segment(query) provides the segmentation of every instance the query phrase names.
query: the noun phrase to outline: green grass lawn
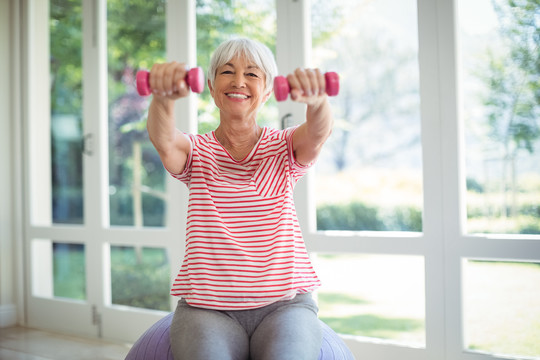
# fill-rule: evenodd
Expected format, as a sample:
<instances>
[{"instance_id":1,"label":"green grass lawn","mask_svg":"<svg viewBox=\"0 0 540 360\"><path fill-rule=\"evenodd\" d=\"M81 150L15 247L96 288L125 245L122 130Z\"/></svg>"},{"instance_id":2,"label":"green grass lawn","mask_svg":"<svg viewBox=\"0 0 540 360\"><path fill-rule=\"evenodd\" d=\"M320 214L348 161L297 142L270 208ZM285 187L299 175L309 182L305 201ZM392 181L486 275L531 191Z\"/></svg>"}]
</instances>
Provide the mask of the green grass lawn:
<instances>
[{"instance_id":1,"label":"green grass lawn","mask_svg":"<svg viewBox=\"0 0 540 360\"><path fill-rule=\"evenodd\" d=\"M134 247L111 246L111 286L112 304L152 309L166 311L170 311L169 283L170 274L168 258L164 249L156 248L142 248L137 252ZM54 244L54 274L53 293L55 297L77 300L86 300L85 268L85 253L83 245L65 244Z\"/></svg>"},{"instance_id":2,"label":"green grass lawn","mask_svg":"<svg viewBox=\"0 0 540 360\"><path fill-rule=\"evenodd\" d=\"M318 255L313 262L324 285L317 293L320 318L339 333L385 339L393 342L415 346L425 346L424 261L420 256L366 255ZM472 261L464 263L463 301L466 342L469 349L504 354L540 357L540 264L534 264ZM138 260L133 247L112 247L111 260L112 268L113 303L169 311L169 266L167 257L162 249L143 248ZM86 299L84 247L80 246L55 247L54 272L54 296L79 300Z\"/></svg>"},{"instance_id":3,"label":"green grass lawn","mask_svg":"<svg viewBox=\"0 0 540 360\"><path fill-rule=\"evenodd\" d=\"M69 244L55 243L53 246L53 270L54 274L53 289L53 293L55 297L77 300L86 300L85 263L85 256L84 245L76 244Z\"/></svg>"},{"instance_id":4,"label":"green grass lawn","mask_svg":"<svg viewBox=\"0 0 540 360\"><path fill-rule=\"evenodd\" d=\"M378 338L414 346L425 346L424 277L422 258L411 256L362 255L319 256L314 260L323 285L318 294L320 318L339 333ZM540 357L540 264L471 261L464 264L463 301L466 342L468 349L500 354Z\"/></svg>"},{"instance_id":5,"label":"green grass lawn","mask_svg":"<svg viewBox=\"0 0 540 360\"><path fill-rule=\"evenodd\" d=\"M319 255L314 261L316 269L323 284L317 295L319 306L319 315L321 319L339 333L385 339L414 346L425 346L424 293L424 267L423 258L416 256L359 255L337 255L325 256Z\"/></svg>"},{"instance_id":6,"label":"green grass lawn","mask_svg":"<svg viewBox=\"0 0 540 360\"><path fill-rule=\"evenodd\" d=\"M513 354L540 357L540 264L509 263L497 262L475 262L466 262L464 270L464 321L467 327L466 336L466 342L471 349L486 351L503 354Z\"/></svg>"}]
</instances>

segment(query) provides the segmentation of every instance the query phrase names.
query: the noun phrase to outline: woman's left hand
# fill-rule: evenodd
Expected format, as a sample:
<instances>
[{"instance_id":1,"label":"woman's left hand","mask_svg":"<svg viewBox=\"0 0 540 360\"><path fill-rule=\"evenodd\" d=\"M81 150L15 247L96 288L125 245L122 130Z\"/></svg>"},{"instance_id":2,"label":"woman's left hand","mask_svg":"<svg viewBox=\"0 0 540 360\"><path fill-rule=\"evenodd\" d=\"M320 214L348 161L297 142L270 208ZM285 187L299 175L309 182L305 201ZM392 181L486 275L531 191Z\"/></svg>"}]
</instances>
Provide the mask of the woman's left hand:
<instances>
[{"instance_id":1,"label":"woman's left hand","mask_svg":"<svg viewBox=\"0 0 540 360\"><path fill-rule=\"evenodd\" d=\"M313 162L317 157L322 148L322 146L332 131L333 119L327 94L326 93L325 78L319 69L306 69L298 68L291 74L286 77L288 81L291 89L290 94L291 100L307 104L306 121L300 125L293 134L293 148L296 159L301 165L307 165Z\"/></svg>"},{"instance_id":2,"label":"woman's left hand","mask_svg":"<svg viewBox=\"0 0 540 360\"><path fill-rule=\"evenodd\" d=\"M309 69L297 68L294 73L287 76L288 81L291 89L290 94L292 100L295 101L317 106L322 104L326 100L327 94L326 96L325 78L323 73L318 68L314 69Z\"/></svg>"}]
</instances>

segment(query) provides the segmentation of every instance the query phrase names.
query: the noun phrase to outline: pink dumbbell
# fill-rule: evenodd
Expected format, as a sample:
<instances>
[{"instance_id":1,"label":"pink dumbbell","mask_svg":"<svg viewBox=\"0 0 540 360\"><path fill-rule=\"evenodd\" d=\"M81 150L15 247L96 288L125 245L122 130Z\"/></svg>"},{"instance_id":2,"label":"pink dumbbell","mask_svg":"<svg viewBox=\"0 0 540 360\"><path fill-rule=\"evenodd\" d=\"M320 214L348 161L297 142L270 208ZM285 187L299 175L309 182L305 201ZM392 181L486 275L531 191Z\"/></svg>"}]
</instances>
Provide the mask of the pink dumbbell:
<instances>
[{"instance_id":1,"label":"pink dumbbell","mask_svg":"<svg viewBox=\"0 0 540 360\"><path fill-rule=\"evenodd\" d=\"M202 70L199 66L191 69L187 72L185 79L186 82L193 92L200 93L204 90L204 75ZM142 96L146 96L151 95L152 91L150 87L149 79L150 73L145 70L139 70L136 75L136 84L138 93Z\"/></svg>"},{"instance_id":2,"label":"pink dumbbell","mask_svg":"<svg viewBox=\"0 0 540 360\"><path fill-rule=\"evenodd\" d=\"M282 101L286 100L290 91L290 86L286 77L282 76L277 76L274 80L274 93L277 101ZM326 86L326 91L327 95L332 96L336 96L339 92L339 75L335 72L328 72L324 74L325 78Z\"/></svg>"}]
</instances>

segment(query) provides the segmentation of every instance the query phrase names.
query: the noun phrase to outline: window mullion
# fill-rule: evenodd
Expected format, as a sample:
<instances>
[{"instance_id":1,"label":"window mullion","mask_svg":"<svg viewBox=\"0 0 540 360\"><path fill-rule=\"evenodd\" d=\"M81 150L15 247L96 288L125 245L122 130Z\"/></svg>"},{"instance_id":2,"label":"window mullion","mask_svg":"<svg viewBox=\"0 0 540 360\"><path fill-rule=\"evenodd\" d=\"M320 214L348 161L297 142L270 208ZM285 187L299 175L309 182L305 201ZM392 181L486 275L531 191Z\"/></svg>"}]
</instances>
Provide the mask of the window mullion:
<instances>
[{"instance_id":1,"label":"window mullion","mask_svg":"<svg viewBox=\"0 0 540 360\"><path fill-rule=\"evenodd\" d=\"M82 1L82 70L83 78L82 107L84 148L83 155L83 178L84 220L85 230L80 239L85 245L86 259L86 273L87 301L101 311L104 306L104 282L106 270L110 267L104 263L103 251L105 239L103 232L109 225L108 174L108 150L107 71L106 0ZM101 336L101 329L98 329L98 336Z\"/></svg>"},{"instance_id":2,"label":"window mullion","mask_svg":"<svg viewBox=\"0 0 540 360\"><path fill-rule=\"evenodd\" d=\"M25 47L27 63L23 65L23 71L28 71L24 86L28 100L23 104L28 120L28 125L26 129L27 151L28 155L26 173L28 177L27 186L27 208L29 225L52 225L52 209L51 140L49 135L51 127L49 86L50 82L50 67L49 63L50 53L48 48L49 44L48 18L49 8L48 2L40 2L27 8L27 15L29 23ZM30 176L33 174L39 174L39 176Z\"/></svg>"},{"instance_id":3,"label":"window mullion","mask_svg":"<svg viewBox=\"0 0 540 360\"><path fill-rule=\"evenodd\" d=\"M441 170L439 180L441 186L442 200L441 215L442 235L439 239L441 243L443 257L439 258L434 254L435 258L441 263L436 267L440 273L439 280L444 284L438 308L444 315L443 321L444 335L445 359L457 359L463 351L464 330L463 324L462 287L462 275L460 246L456 246L462 239L465 212L463 198L464 193L462 125L459 111L457 58L456 23L457 25L455 1L451 0L437 0L436 5L436 11L435 16L437 23L433 30L436 34L437 62L437 72L438 116L440 123L440 150Z\"/></svg>"},{"instance_id":4,"label":"window mullion","mask_svg":"<svg viewBox=\"0 0 540 360\"><path fill-rule=\"evenodd\" d=\"M166 26L166 38L167 60L172 61L185 62L189 67L197 66L196 39L196 5L195 0L171 0L167 3ZM167 234L169 257L173 259L180 259L184 258L185 223L187 215L187 207L188 189L171 176L167 176L166 183L166 190L168 199L181 199L185 201L167 201L165 228ZM196 134L198 130L197 117L197 95L191 93L188 97L175 102L176 125L182 132ZM171 278L176 276L178 270L177 266L170 266ZM171 296L171 307L175 306L176 299Z\"/></svg>"},{"instance_id":5,"label":"window mullion","mask_svg":"<svg viewBox=\"0 0 540 360\"><path fill-rule=\"evenodd\" d=\"M309 56L311 48L310 9L308 0L292 1L294 0L276 0L277 24L276 58L279 74L285 76L299 67L304 67L309 65ZM305 106L291 101L278 102L279 116L282 118L290 113L293 124L298 124L302 122L305 116Z\"/></svg>"},{"instance_id":6,"label":"window mullion","mask_svg":"<svg viewBox=\"0 0 540 360\"><path fill-rule=\"evenodd\" d=\"M168 2L167 7L167 33L166 37L167 55L168 61L175 61L183 63L190 67L197 66L196 61L196 23L195 0L173 0ZM197 111L196 104L196 96L192 92L189 97L176 102L176 112L177 116L176 120L178 128L189 133L197 133L197 126L196 115ZM185 117L184 114L190 114Z\"/></svg>"},{"instance_id":7,"label":"window mullion","mask_svg":"<svg viewBox=\"0 0 540 360\"><path fill-rule=\"evenodd\" d=\"M310 65L311 39L311 16L309 0L276 0L277 22L276 59L280 75L287 75L299 67L306 67ZM301 227L304 231L306 241L309 241L309 232L313 232L316 227L314 202L309 195L313 176L309 173L297 185L295 191L295 203ZM303 123L307 106L290 101L278 102L279 119L289 118L292 122L285 126Z\"/></svg>"},{"instance_id":8,"label":"window mullion","mask_svg":"<svg viewBox=\"0 0 540 360\"><path fill-rule=\"evenodd\" d=\"M85 146L83 161L84 165L84 213L86 226L94 231L98 229L109 225L108 179L108 161L107 98L108 94L107 87L107 53L106 30L106 0L83 1L83 31L82 54L83 78L83 127Z\"/></svg>"},{"instance_id":9,"label":"window mullion","mask_svg":"<svg viewBox=\"0 0 540 360\"><path fill-rule=\"evenodd\" d=\"M196 4L194 0L172 0L167 3L166 23L167 21L166 36L167 60L185 63L190 67L198 66L196 52ZM190 93L188 97L175 102L176 125L182 132L197 134L197 94ZM185 219L187 214L187 201L167 201L166 226L175 236L184 237L184 221L178 219ZM166 189L169 199L187 199L188 195L187 188L180 186L177 180L168 175ZM174 248L176 258L182 258L183 250L181 241L176 240ZM171 271L178 270L173 267Z\"/></svg>"},{"instance_id":10,"label":"window mullion","mask_svg":"<svg viewBox=\"0 0 540 360\"><path fill-rule=\"evenodd\" d=\"M449 266L447 262L450 258L444 248L451 238L455 238L460 227L454 223L459 217L459 196L457 162L457 151L458 143L456 123L456 86L453 2L444 0L434 2L429 0L418 0L419 57L421 102L424 201L423 224L425 255L426 327L426 349L428 358L445 358L444 348L448 348L449 332L456 334L458 327L454 327L449 331L449 317L456 319L460 318L459 302L448 303L446 294L449 294ZM458 278L459 271L452 267L450 276L453 280Z\"/></svg>"}]
</instances>

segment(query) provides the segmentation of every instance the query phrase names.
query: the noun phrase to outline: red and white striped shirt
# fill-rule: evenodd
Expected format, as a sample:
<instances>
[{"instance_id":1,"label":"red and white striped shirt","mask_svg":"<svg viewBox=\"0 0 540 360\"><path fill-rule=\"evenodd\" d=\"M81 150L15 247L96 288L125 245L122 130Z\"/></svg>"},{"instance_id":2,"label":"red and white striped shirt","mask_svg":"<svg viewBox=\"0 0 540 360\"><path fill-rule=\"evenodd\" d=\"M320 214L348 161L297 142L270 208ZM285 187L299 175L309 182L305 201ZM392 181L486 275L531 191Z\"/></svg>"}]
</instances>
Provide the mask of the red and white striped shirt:
<instances>
[{"instance_id":1,"label":"red and white striped shirt","mask_svg":"<svg viewBox=\"0 0 540 360\"><path fill-rule=\"evenodd\" d=\"M187 184L190 193L187 219L185 256L180 271L173 284L170 294L184 298L192 306L225 310L237 310L261 307L280 300L292 299L296 293L310 292L321 285L313 269L304 244L293 201L293 189L298 180L306 173L309 167L297 163L293 155L292 136L296 127L283 130L264 128L258 142L248 156L239 162L233 159L217 140L213 132L203 135L188 135L192 145L184 171L174 177Z\"/></svg>"}]
</instances>

